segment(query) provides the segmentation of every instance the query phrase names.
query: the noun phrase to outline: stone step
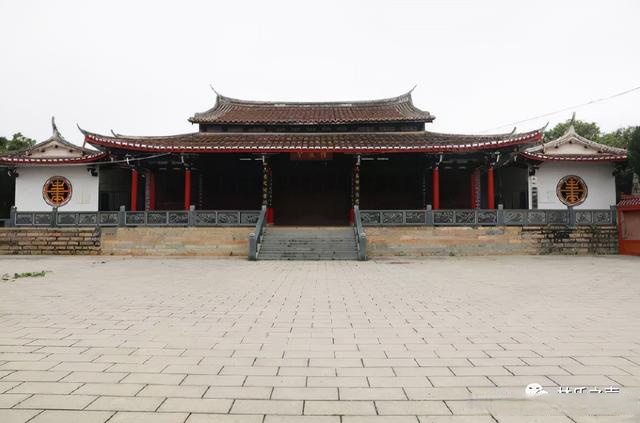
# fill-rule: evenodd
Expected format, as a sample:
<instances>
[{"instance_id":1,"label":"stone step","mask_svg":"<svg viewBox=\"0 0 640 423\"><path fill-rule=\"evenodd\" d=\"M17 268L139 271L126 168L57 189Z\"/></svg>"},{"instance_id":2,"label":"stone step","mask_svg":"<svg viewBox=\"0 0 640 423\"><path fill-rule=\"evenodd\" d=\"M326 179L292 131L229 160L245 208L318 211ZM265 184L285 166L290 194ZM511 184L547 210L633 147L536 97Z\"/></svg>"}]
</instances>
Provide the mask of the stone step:
<instances>
[{"instance_id":1,"label":"stone step","mask_svg":"<svg viewBox=\"0 0 640 423\"><path fill-rule=\"evenodd\" d=\"M258 256L258 260L357 260L357 247L356 238L352 228L338 227L327 228L323 227L315 228L304 227L292 228L278 228L270 227L265 230Z\"/></svg>"},{"instance_id":2,"label":"stone step","mask_svg":"<svg viewBox=\"0 0 640 423\"><path fill-rule=\"evenodd\" d=\"M297 255L297 254L266 254L258 256L260 260L357 260L357 254L341 255L312 254Z\"/></svg>"}]
</instances>

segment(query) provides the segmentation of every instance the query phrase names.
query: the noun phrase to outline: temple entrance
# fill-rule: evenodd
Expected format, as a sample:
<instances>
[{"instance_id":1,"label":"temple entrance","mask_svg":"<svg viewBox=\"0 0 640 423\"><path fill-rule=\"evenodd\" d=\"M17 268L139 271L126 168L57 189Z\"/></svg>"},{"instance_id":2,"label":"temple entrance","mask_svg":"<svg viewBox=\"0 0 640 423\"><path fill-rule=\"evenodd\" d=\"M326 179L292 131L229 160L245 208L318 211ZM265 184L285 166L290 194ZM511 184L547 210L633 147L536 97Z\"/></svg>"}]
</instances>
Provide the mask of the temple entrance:
<instances>
[{"instance_id":1,"label":"temple entrance","mask_svg":"<svg viewBox=\"0 0 640 423\"><path fill-rule=\"evenodd\" d=\"M323 160L318 160L314 157L281 155L270 158L273 179L272 192L272 201L274 212L274 224L279 225L311 225L315 226L326 225L347 225L351 203L351 179L354 159L350 157L339 156L327 157Z\"/></svg>"}]
</instances>

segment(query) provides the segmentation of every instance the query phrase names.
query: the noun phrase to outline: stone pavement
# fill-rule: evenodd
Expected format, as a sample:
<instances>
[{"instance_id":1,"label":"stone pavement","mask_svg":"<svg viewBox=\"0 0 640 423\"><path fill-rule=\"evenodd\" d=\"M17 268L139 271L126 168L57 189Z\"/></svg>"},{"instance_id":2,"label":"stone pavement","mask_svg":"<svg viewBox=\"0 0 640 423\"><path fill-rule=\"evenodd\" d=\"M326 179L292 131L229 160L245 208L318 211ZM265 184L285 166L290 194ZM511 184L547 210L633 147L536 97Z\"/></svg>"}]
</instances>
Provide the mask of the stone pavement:
<instances>
[{"instance_id":1,"label":"stone pavement","mask_svg":"<svg viewBox=\"0 0 640 423\"><path fill-rule=\"evenodd\" d=\"M336 423L389 422L398 423L533 422L570 423L638 421L638 395L640 391L640 259L628 257L463 257L400 259L372 262L251 262L235 260L92 257L0 257L0 273L49 270L45 277L0 281L0 422L133 422ZM536 382L550 393L533 398L524 397L525 385ZM583 394L559 394L558 387L587 388ZM587 393L595 389L620 389L620 393Z\"/></svg>"}]
</instances>

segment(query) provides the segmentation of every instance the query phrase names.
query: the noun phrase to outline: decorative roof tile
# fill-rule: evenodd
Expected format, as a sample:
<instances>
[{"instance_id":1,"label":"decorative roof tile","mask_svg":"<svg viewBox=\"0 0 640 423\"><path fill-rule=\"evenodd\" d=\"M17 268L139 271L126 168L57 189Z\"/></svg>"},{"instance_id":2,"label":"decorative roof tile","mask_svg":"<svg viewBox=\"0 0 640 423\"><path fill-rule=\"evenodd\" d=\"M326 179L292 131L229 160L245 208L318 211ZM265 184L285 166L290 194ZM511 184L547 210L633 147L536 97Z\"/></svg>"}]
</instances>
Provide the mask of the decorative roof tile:
<instances>
[{"instance_id":1,"label":"decorative roof tile","mask_svg":"<svg viewBox=\"0 0 640 423\"><path fill-rule=\"evenodd\" d=\"M436 118L428 112L419 109L412 104L411 92L399 96L385 99L366 101L322 102L265 102L241 100L227 97L217 94L216 102L213 108L201 113L197 113L188 120L193 123L204 124L235 124L254 125L265 124L269 125L278 124L306 125L387 122L431 122Z\"/></svg>"},{"instance_id":2,"label":"decorative roof tile","mask_svg":"<svg viewBox=\"0 0 640 423\"><path fill-rule=\"evenodd\" d=\"M627 207L636 208L640 208L640 195L623 195L621 199L616 206L625 208Z\"/></svg>"},{"instance_id":3,"label":"decorative roof tile","mask_svg":"<svg viewBox=\"0 0 640 423\"><path fill-rule=\"evenodd\" d=\"M46 140L26 149L5 154L0 156L0 165L40 165L63 164L88 163L96 161L105 158L107 153L81 147L67 141L60 133L55 123L55 119L52 116L52 136Z\"/></svg>"},{"instance_id":4,"label":"decorative roof tile","mask_svg":"<svg viewBox=\"0 0 640 423\"><path fill-rule=\"evenodd\" d=\"M565 133L560 137L554 140L532 147L521 153L522 156L529 159L540 161L577 161L590 162L613 161L622 161L627 160L627 150L610 146L593 141L578 135L572 123ZM569 144L582 147L581 152L571 151L567 148Z\"/></svg>"},{"instance_id":5,"label":"decorative roof tile","mask_svg":"<svg viewBox=\"0 0 640 423\"><path fill-rule=\"evenodd\" d=\"M149 152L250 153L276 153L318 151L345 153L385 153L418 152L431 153L460 152L490 150L530 144L538 141L541 137L540 129L529 132L491 135L463 135L428 132L393 132L383 133L366 132L352 133L217 133L199 132L172 136L144 137L119 135L107 136L84 131L86 142L102 149L111 149Z\"/></svg>"}]
</instances>

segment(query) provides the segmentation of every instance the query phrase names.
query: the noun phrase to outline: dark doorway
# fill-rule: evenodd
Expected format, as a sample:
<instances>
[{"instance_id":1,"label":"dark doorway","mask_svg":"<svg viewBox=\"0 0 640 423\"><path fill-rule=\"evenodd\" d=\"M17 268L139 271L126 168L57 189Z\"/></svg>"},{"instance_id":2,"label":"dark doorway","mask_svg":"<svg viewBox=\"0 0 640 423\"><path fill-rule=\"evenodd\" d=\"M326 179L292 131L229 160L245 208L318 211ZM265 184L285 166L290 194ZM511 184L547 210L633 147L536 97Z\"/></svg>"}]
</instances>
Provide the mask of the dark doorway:
<instances>
[{"instance_id":1,"label":"dark doorway","mask_svg":"<svg viewBox=\"0 0 640 423\"><path fill-rule=\"evenodd\" d=\"M274 223L279 225L347 225L351 203L351 181L354 158L347 156L334 156L329 160L293 160L288 154L269 158L272 166Z\"/></svg>"},{"instance_id":2,"label":"dark doorway","mask_svg":"<svg viewBox=\"0 0 640 423\"><path fill-rule=\"evenodd\" d=\"M407 209L423 209L427 203L426 194L427 196L426 164L423 157L392 156L389 157L366 158L362 160L360 175L361 184L360 189L360 205L362 210Z\"/></svg>"},{"instance_id":3,"label":"dark doorway","mask_svg":"<svg viewBox=\"0 0 640 423\"><path fill-rule=\"evenodd\" d=\"M440 169L440 209L467 209L471 208L471 200L470 179L471 171L464 169L454 169L445 167Z\"/></svg>"}]
</instances>

